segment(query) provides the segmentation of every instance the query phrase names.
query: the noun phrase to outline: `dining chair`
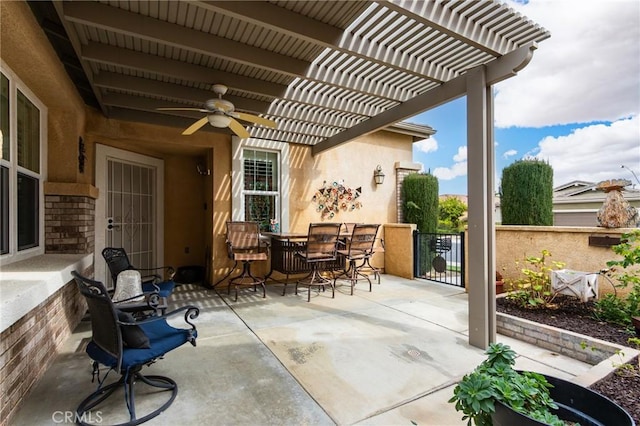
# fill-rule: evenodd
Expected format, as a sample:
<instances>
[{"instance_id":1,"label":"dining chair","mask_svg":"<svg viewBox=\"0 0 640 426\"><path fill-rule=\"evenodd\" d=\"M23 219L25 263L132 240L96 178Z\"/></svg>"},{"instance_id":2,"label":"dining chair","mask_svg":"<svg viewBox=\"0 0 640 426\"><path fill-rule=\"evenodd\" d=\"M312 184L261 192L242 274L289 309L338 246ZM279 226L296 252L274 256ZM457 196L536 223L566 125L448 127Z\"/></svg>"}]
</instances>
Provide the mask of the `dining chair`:
<instances>
[{"instance_id":1,"label":"dining chair","mask_svg":"<svg viewBox=\"0 0 640 426\"><path fill-rule=\"evenodd\" d=\"M344 256L349 266L340 274L334 278L334 287L337 280L341 277L345 277L349 280L351 289L351 295L353 295L354 286L357 284L358 280L366 279L369 284L369 291L372 291L372 284L368 274L363 273L363 268L370 268L369 259L373 256L376 237L380 224L355 224L352 230L351 236L345 241L346 247L338 250L338 254Z\"/></svg>"},{"instance_id":2,"label":"dining chair","mask_svg":"<svg viewBox=\"0 0 640 426\"><path fill-rule=\"evenodd\" d=\"M235 262L234 269L238 262L242 262L243 266L242 272L238 275L229 279L227 289L227 294L230 294L232 286L235 291L235 301L237 301L238 291L238 287L252 287L255 292L259 284L263 291L263 298L266 297L265 277L256 277L251 271L251 266L254 261L264 261L268 260L268 245L260 239L260 232L258 222L240 221L228 221L226 224L227 231L226 240L229 258Z\"/></svg>"},{"instance_id":3,"label":"dining chair","mask_svg":"<svg viewBox=\"0 0 640 426\"><path fill-rule=\"evenodd\" d=\"M310 266L310 271L307 275L296 282L295 289L295 294L298 295L298 286L306 286L308 289L308 303L310 300L310 293L312 287L322 288L324 292L326 284L332 287L332 298L335 298L335 289L333 277L333 270L326 268L327 263L335 261L337 257L337 245L342 224L338 223L311 223L309 226L306 245L305 249L298 251L295 255L303 259ZM328 279L321 274L326 271L332 273L332 278Z\"/></svg>"}]
</instances>

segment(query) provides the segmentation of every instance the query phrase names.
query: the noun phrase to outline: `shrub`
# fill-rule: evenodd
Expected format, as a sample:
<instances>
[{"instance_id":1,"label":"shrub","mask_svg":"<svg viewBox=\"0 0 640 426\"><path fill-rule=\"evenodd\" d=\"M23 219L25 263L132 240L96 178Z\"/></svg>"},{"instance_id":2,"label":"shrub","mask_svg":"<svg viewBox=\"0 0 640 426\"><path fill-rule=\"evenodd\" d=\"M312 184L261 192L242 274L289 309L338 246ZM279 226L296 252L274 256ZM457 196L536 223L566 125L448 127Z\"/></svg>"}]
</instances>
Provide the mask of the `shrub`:
<instances>
[{"instance_id":1,"label":"shrub","mask_svg":"<svg viewBox=\"0 0 640 426\"><path fill-rule=\"evenodd\" d=\"M535 159L518 161L503 169L502 174L500 195L501 199L501 206L502 224L511 225L522 225L553 226L552 206L553 202L553 169L548 163Z\"/></svg>"},{"instance_id":2,"label":"shrub","mask_svg":"<svg viewBox=\"0 0 640 426\"><path fill-rule=\"evenodd\" d=\"M552 266L547 265L547 260L552 254L547 250L542 250L540 257L530 256L523 261L530 266L521 269L522 276L514 280L505 280L506 288L511 291L506 297L510 300L515 301L523 307L545 307L553 298L553 294L550 273L554 270L561 269L565 266L565 262L552 261ZM519 266L519 261L515 263Z\"/></svg>"},{"instance_id":3,"label":"shrub","mask_svg":"<svg viewBox=\"0 0 640 426\"><path fill-rule=\"evenodd\" d=\"M549 392L550 385L544 376L531 372L519 372L513 369L515 362L516 354L509 346L499 343L490 345L486 352L487 358L472 372L464 377L454 389L454 394L448 403L455 403L455 409L463 413L462 420L467 420L468 425L474 424L479 426L492 425L491 415L495 410L495 402L499 401L516 411L549 425L565 425L556 415L551 413L550 409L558 407L551 398Z\"/></svg>"},{"instance_id":4,"label":"shrub","mask_svg":"<svg viewBox=\"0 0 640 426\"><path fill-rule=\"evenodd\" d=\"M446 232L456 232L460 231L460 224L459 219L466 210L467 212L467 206L460 200L454 197L449 197L439 203L439 220L438 227Z\"/></svg>"},{"instance_id":5,"label":"shrub","mask_svg":"<svg viewBox=\"0 0 640 426\"><path fill-rule=\"evenodd\" d=\"M401 193L404 219L405 223L415 223L420 232L431 233L435 233L437 228L438 214L438 194L439 190L438 181L436 177L430 174L410 174L404 180L402 184Z\"/></svg>"},{"instance_id":6,"label":"shrub","mask_svg":"<svg viewBox=\"0 0 640 426\"><path fill-rule=\"evenodd\" d=\"M607 266L610 268L609 274L620 283L616 287L624 288L633 285L632 289L628 295L624 298L617 297L617 294L607 294L595 303L594 314L598 319L625 326L631 328L631 317L636 316L640 316L640 273L638 269L640 266L640 229L621 235L621 243L612 247L613 252L623 257L621 260L615 260L607 262Z\"/></svg>"}]
</instances>

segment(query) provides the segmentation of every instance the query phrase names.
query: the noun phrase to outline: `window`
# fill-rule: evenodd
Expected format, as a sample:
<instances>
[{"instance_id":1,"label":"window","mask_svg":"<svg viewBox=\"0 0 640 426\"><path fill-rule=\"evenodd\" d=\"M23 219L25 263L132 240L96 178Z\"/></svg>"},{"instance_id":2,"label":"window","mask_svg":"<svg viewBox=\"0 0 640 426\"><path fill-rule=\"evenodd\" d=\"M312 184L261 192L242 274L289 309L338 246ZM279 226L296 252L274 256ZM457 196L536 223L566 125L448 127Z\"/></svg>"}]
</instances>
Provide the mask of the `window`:
<instances>
[{"instance_id":1,"label":"window","mask_svg":"<svg viewBox=\"0 0 640 426\"><path fill-rule=\"evenodd\" d=\"M259 223L261 231L269 231L270 220L275 220L279 217L277 209L279 202L278 182L279 178L278 173L278 154L274 152L254 150L255 149L243 149L243 174L244 220L249 221L255 221Z\"/></svg>"},{"instance_id":2,"label":"window","mask_svg":"<svg viewBox=\"0 0 640 426\"><path fill-rule=\"evenodd\" d=\"M18 78L2 63L0 75L0 142L1 146L0 169L0 255L13 261L30 256L43 253L43 177L43 149L46 132L46 110L42 104Z\"/></svg>"},{"instance_id":3,"label":"window","mask_svg":"<svg viewBox=\"0 0 640 426\"><path fill-rule=\"evenodd\" d=\"M288 205L282 203L289 186L288 180L289 170L288 164L289 152L289 145L285 143L266 140L233 138L232 145L233 158L232 165L233 196L232 203L232 220L258 221L262 231L269 231L270 221L274 220L278 222L280 231L286 232L288 228Z\"/></svg>"}]
</instances>

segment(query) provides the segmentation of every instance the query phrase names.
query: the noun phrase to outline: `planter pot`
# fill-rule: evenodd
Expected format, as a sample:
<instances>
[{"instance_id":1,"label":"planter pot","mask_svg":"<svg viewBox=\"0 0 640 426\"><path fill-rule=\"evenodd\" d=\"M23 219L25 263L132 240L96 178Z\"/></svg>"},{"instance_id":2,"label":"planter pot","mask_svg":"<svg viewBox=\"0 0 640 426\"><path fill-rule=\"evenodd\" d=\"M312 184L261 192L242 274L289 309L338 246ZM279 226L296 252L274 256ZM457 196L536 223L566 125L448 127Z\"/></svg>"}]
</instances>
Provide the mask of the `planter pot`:
<instances>
[{"instance_id":1,"label":"planter pot","mask_svg":"<svg viewBox=\"0 0 640 426\"><path fill-rule=\"evenodd\" d=\"M559 407L554 413L563 420L578 423L584 426L586 425L635 426L635 422L627 412L614 402L602 395L587 388L565 380L545 375L545 378L554 386L550 390L551 397ZM496 403L495 412L492 416L493 426L538 426L544 424L520 413L514 411L501 403Z\"/></svg>"},{"instance_id":2,"label":"planter pot","mask_svg":"<svg viewBox=\"0 0 640 426\"><path fill-rule=\"evenodd\" d=\"M498 280L497 282L496 280L496 294L499 294L504 292L504 283L502 280Z\"/></svg>"},{"instance_id":3,"label":"planter pot","mask_svg":"<svg viewBox=\"0 0 640 426\"><path fill-rule=\"evenodd\" d=\"M635 328L635 332L637 337L640 337L640 317L632 317L632 323Z\"/></svg>"}]
</instances>

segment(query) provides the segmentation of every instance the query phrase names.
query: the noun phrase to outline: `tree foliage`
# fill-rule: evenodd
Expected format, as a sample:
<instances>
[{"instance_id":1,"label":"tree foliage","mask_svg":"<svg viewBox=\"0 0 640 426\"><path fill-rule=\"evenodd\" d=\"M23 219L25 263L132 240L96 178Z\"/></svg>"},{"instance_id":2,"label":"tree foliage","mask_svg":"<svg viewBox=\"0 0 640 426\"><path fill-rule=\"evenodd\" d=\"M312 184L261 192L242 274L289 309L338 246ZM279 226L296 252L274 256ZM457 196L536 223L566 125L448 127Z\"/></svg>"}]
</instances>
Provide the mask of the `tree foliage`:
<instances>
[{"instance_id":1,"label":"tree foliage","mask_svg":"<svg viewBox=\"0 0 640 426\"><path fill-rule=\"evenodd\" d=\"M454 197L449 197L439 203L439 228L451 231L459 231L460 225L459 218L467 211L467 207L465 203Z\"/></svg>"},{"instance_id":2,"label":"tree foliage","mask_svg":"<svg viewBox=\"0 0 640 426\"><path fill-rule=\"evenodd\" d=\"M437 178L430 174L421 173L408 175L404 180L402 185L401 192L402 205L404 218L405 223L415 223L420 232L435 233L437 229L438 217L438 199L439 187Z\"/></svg>"},{"instance_id":3,"label":"tree foliage","mask_svg":"<svg viewBox=\"0 0 640 426\"><path fill-rule=\"evenodd\" d=\"M552 209L553 197L553 168L546 162L535 159L527 159L518 161L503 169L501 187L501 202L502 224L513 225L553 226L553 213Z\"/></svg>"}]
</instances>

